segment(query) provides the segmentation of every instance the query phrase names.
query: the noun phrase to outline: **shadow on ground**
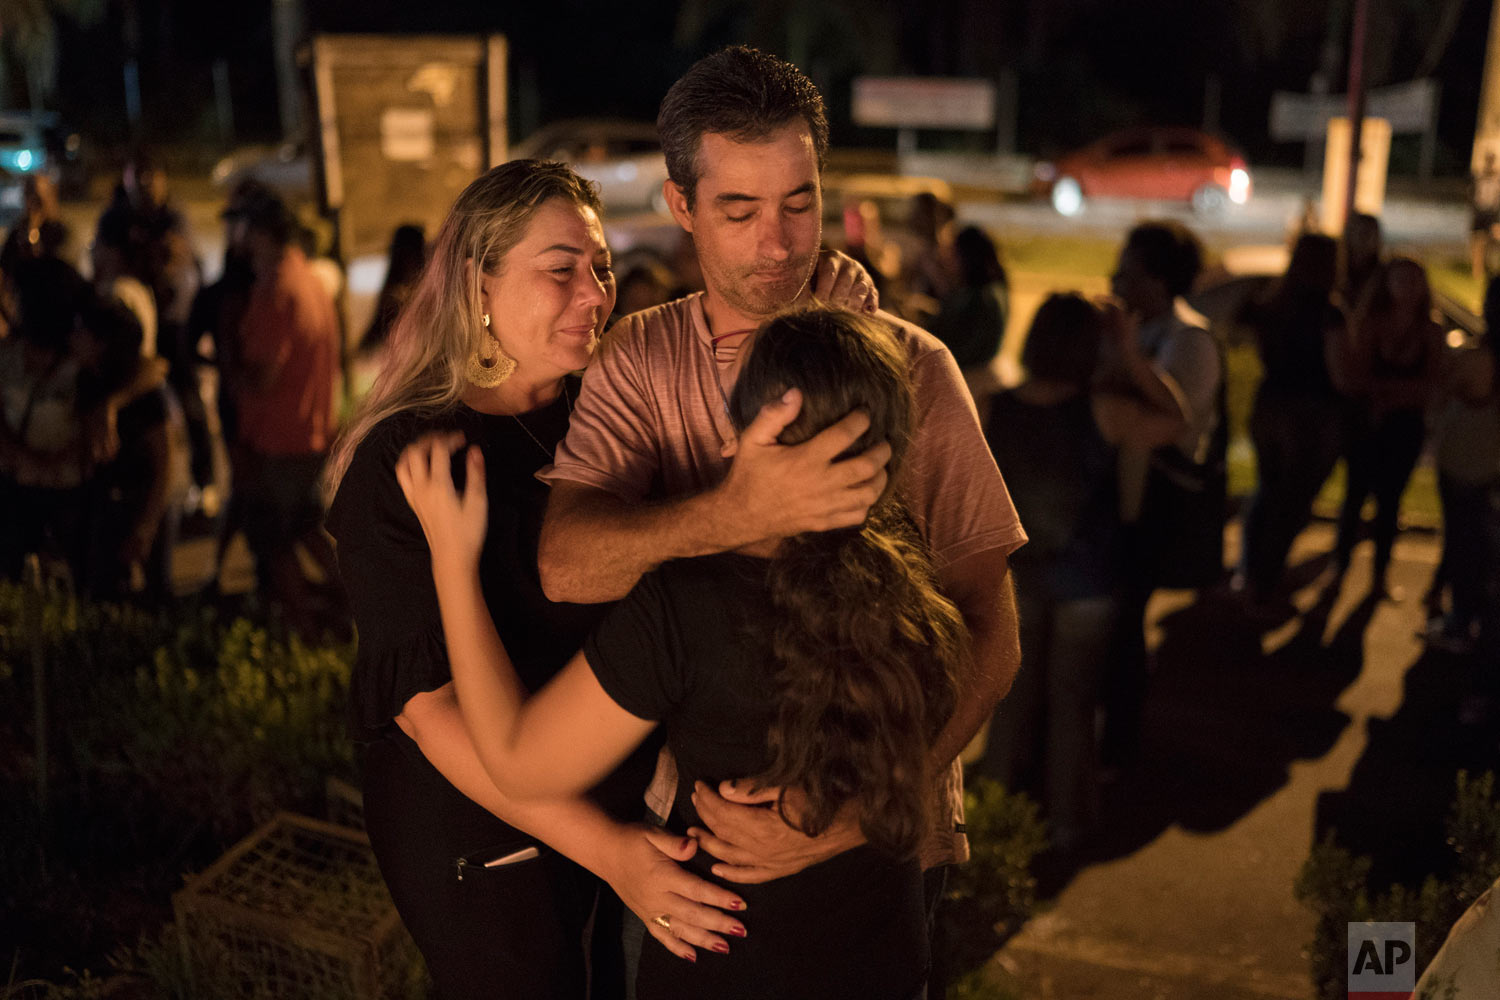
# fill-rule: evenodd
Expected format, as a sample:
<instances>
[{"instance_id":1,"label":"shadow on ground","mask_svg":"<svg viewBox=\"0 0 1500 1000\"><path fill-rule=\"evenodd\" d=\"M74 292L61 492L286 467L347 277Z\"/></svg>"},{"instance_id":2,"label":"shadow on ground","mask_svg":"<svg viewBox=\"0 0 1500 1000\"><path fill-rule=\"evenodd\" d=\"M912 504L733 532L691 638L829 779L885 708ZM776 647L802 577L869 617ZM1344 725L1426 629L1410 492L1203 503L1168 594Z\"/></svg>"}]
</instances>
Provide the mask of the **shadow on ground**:
<instances>
[{"instance_id":1,"label":"shadow on ground","mask_svg":"<svg viewBox=\"0 0 1500 1000\"><path fill-rule=\"evenodd\" d=\"M1381 887L1397 882L1416 887L1427 874L1447 871L1454 859L1446 843L1446 822L1455 793L1456 773L1462 769L1474 774L1500 769L1500 690L1496 675L1500 664L1482 665L1479 655L1462 656L1430 649L1407 671L1401 707L1391 719L1370 721L1368 747L1356 765L1346 790L1322 794L1317 804L1316 835L1320 841L1331 832L1338 844L1372 859L1370 886Z\"/></svg>"},{"instance_id":2,"label":"shadow on ground","mask_svg":"<svg viewBox=\"0 0 1500 1000\"><path fill-rule=\"evenodd\" d=\"M1343 691L1359 676L1364 664L1364 634L1378 604L1372 595L1353 606L1330 633L1329 616L1339 595L1337 582L1321 589L1315 603L1293 624L1289 615L1273 620L1250 618L1225 587L1202 591L1191 603L1162 617L1145 711L1141 753L1136 763L1103 789L1099 830L1092 843L1074 858L1045 858L1039 868L1040 889L1047 897L1061 890L1082 866L1129 855L1174 825L1203 834L1228 828L1287 783L1291 763L1325 756L1351 720L1334 706ZM1288 570L1299 586L1315 579L1324 568L1323 559L1313 559ZM1262 652L1262 635L1282 627L1296 630L1269 655Z\"/></svg>"},{"instance_id":3,"label":"shadow on ground","mask_svg":"<svg viewBox=\"0 0 1500 1000\"><path fill-rule=\"evenodd\" d=\"M1287 783L1291 763L1325 756L1351 720L1334 705L1364 667L1366 631L1379 604L1373 594L1340 608L1343 617L1329 621L1340 591L1337 582L1326 584L1296 622L1247 618L1233 595L1221 588L1204 591L1191 603L1163 615L1145 712L1143 744L1138 762L1104 789L1099 834L1076 858L1043 858L1038 871L1042 895L1055 896L1084 865L1130 855L1175 824L1199 834L1227 829ZM1444 832L1458 771L1500 770L1500 662L1484 665L1479 654L1459 655L1429 649L1406 670L1402 702L1394 717L1370 720L1367 745L1344 791L1324 793L1317 802L1315 836L1320 841L1331 832L1339 844L1374 861L1370 885L1418 884L1426 874L1443 871L1452 863ZM1325 559L1316 557L1288 568L1293 588L1307 587L1327 571ZM1262 636L1280 627L1296 630L1269 655L1262 653Z\"/></svg>"}]
</instances>

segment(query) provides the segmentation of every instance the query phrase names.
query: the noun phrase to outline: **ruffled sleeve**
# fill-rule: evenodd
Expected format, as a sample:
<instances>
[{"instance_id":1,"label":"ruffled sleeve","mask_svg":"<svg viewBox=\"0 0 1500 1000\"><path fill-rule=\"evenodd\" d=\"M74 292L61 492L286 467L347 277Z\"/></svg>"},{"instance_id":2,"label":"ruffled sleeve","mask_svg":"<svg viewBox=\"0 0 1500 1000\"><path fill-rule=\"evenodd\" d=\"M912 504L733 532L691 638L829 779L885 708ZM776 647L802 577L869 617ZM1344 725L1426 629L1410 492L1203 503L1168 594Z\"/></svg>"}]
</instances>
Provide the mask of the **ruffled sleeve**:
<instances>
[{"instance_id":1,"label":"ruffled sleeve","mask_svg":"<svg viewBox=\"0 0 1500 1000\"><path fill-rule=\"evenodd\" d=\"M419 693L435 690L452 680L442 629L439 625L415 631L403 640L373 648L362 637L350 688L351 731L357 740L369 740L377 738L390 727L406 702Z\"/></svg>"},{"instance_id":2,"label":"ruffled sleeve","mask_svg":"<svg viewBox=\"0 0 1500 1000\"><path fill-rule=\"evenodd\" d=\"M378 425L359 446L329 510L327 525L336 542L339 567L358 631L358 648L351 683L351 725L355 739L378 739L413 695L439 688L451 679L426 540L394 477L395 462L404 446L424 431L436 429L427 422L400 415Z\"/></svg>"}]
</instances>

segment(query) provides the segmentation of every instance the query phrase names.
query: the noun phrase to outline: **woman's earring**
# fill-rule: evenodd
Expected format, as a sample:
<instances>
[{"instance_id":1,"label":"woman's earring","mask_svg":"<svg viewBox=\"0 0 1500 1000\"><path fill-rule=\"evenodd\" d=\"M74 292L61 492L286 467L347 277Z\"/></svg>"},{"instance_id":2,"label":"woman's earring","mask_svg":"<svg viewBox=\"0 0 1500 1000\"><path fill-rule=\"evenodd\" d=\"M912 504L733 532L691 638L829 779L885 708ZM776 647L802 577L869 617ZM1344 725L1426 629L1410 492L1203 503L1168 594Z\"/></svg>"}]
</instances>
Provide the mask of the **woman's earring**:
<instances>
[{"instance_id":1,"label":"woman's earring","mask_svg":"<svg viewBox=\"0 0 1500 1000\"><path fill-rule=\"evenodd\" d=\"M468 382L476 388L485 389L495 388L509 378L516 368L517 362L505 353L494 336L487 331L483 337L483 345L472 354L468 360L465 373ZM485 327L489 327L490 314L484 314L483 319ZM485 346L493 349L490 353L486 353Z\"/></svg>"},{"instance_id":2,"label":"woman's earring","mask_svg":"<svg viewBox=\"0 0 1500 1000\"><path fill-rule=\"evenodd\" d=\"M484 327L488 329L490 325L490 314L484 313L482 316L482 322Z\"/></svg>"}]
</instances>

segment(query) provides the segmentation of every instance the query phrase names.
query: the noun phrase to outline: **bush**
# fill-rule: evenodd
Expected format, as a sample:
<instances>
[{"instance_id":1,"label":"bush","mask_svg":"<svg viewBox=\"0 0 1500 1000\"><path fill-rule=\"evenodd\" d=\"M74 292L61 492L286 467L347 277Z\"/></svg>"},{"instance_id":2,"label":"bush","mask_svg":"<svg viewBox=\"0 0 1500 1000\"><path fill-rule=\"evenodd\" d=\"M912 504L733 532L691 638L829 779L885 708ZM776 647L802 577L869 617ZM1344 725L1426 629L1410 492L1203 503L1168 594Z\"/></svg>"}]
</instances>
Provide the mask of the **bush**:
<instances>
[{"instance_id":1,"label":"bush","mask_svg":"<svg viewBox=\"0 0 1500 1000\"><path fill-rule=\"evenodd\" d=\"M1029 870L1032 860L1047 844L1037 805L1021 793L1012 794L990 779L971 781L965 793L966 824L972 853L968 863L950 868L944 907L938 911L944 927L938 938L946 945L945 967L957 981L984 965L1005 941L1016 932L1034 912L1036 883Z\"/></svg>"},{"instance_id":2,"label":"bush","mask_svg":"<svg viewBox=\"0 0 1500 1000\"><path fill-rule=\"evenodd\" d=\"M1500 802L1495 801L1495 775L1490 772L1475 780L1461 770L1457 776L1455 797L1447 823L1447 843L1454 854L1452 870L1428 876L1417 891L1398 884L1372 896L1368 881L1371 859L1353 856L1330 837L1315 848L1301 871L1295 889L1297 899L1317 912L1318 920L1311 948L1311 975L1319 1000L1343 1000L1347 986L1347 926L1349 922L1372 921L1416 922L1418 975L1437 953L1456 919L1500 877Z\"/></svg>"},{"instance_id":3,"label":"bush","mask_svg":"<svg viewBox=\"0 0 1500 1000\"><path fill-rule=\"evenodd\" d=\"M1007 974L992 972L990 968L981 968L971 972L949 988L947 994L947 1000L1026 1000L1026 995L1022 990Z\"/></svg>"},{"instance_id":4,"label":"bush","mask_svg":"<svg viewBox=\"0 0 1500 1000\"><path fill-rule=\"evenodd\" d=\"M182 872L204 865L279 809L319 813L327 776L353 777L352 751L344 722L351 655L348 646L315 647L243 620L222 621L210 610L174 617L123 607L88 604L0 582L0 793L10 806L0 814L0 940L12 935L45 974L55 974L64 961L84 965L164 918ZM36 663L42 664L46 724L44 789L37 782Z\"/></svg>"},{"instance_id":5,"label":"bush","mask_svg":"<svg viewBox=\"0 0 1500 1000\"><path fill-rule=\"evenodd\" d=\"M11 585L0 585L0 686L14 716L11 727L24 767L9 779L31 779L34 766L31 665L38 656L44 665L50 730L48 786L54 813L59 804L88 807L102 798L136 811L153 810L176 822L189 818L223 844L233 841L280 808L316 808L328 775L350 776L353 764L344 721L350 658L348 647L312 647L293 636L281 639L242 619L222 624L211 611L176 621L130 609L53 599L30 611L30 622L21 622L28 599Z\"/></svg>"}]
</instances>

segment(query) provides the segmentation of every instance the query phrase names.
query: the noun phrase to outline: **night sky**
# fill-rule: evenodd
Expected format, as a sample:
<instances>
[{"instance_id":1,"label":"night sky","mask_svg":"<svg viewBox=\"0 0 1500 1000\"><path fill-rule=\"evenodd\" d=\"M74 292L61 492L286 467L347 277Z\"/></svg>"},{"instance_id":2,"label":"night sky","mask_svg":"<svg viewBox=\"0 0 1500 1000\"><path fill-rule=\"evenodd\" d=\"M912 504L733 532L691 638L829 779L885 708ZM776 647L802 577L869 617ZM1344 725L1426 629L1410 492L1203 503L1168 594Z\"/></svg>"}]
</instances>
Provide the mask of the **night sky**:
<instances>
[{"instance_id":1,"label":"night sky","mask_svg":"<svg viewBox=\"0 0 1500 1000\"><path fill-rule=\"evenodd\" d=\"M1260 162L1300 163L1300 147L1270 143L1265 130L1269 97L1275 89L1305 90L1333 36L1334 92L1342 91L1350 0L1326 4L1299 0L931 0L923 4L854 0L673 3L655 0L627 3L368 0L303 0L308 24L313 32L504 32L510 39L514 139L555 118L584 114L652 118L665 87L695 58L737 40L770 48L802 64L829 99L836 142L855 145L890 145L891 133L857 129L848 121L849 81L859 73L997 76L1008 67L1018 78L1020 151L1043 154L1080 144L1124 123L1203 123L1205 78L1215 72L1223 85L1220 130ZM77 0L60 6L96 10L91 23L63 22L58 93L51 103L101 148L126 142L121 70L128 51L130 3L137 14L146 137L154 141L213 139L211 67L217 57L227 61L240 139L274 138L277 130L269 0L209 4L196 0ZM1473 130L1491 4L1486 0L1372 0L1369 69L1372 84L1407 80L1426 61L1442 83L1439 170L1464 171ZM993 147L990 136L923 136L923 143ZM1415 155L1415 139L1392 152L1396 170ZM1442 31L1447 5L1456 4L1452 32Z\"/></svg>"}]
</instances>

